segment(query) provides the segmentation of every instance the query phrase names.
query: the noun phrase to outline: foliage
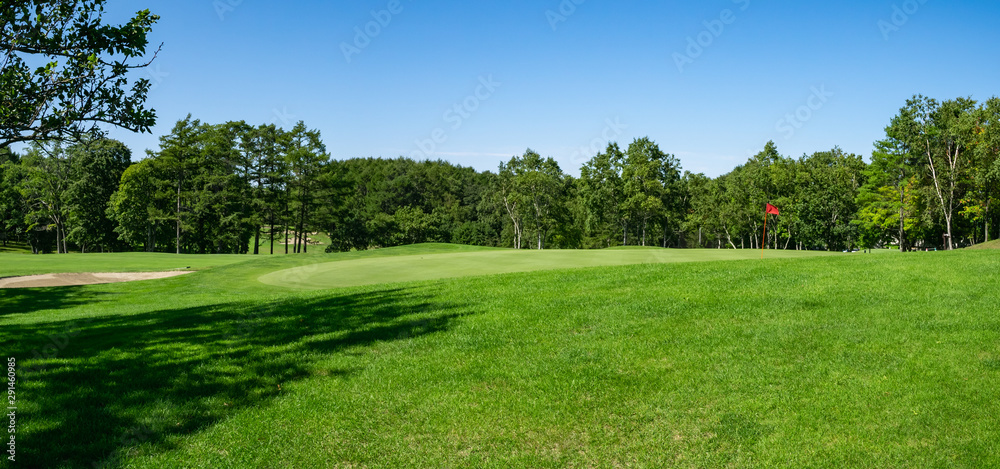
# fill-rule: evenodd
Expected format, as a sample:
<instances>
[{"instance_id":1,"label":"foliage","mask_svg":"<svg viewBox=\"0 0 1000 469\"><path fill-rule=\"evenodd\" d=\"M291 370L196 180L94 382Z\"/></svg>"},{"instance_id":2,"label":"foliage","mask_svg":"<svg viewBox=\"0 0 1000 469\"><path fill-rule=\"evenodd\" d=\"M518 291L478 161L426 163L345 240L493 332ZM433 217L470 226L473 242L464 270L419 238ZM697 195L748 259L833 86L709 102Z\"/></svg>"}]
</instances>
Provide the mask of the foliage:
<instances>
[{"instance_id":1,"label":"foliage","mask_svg":"<svg viewBox=\"0 0 1000 469\"><path fill-rule=\"evenodd\" d=\"M87 145L38 144L22 156L0 149L3 238L30 244L35 252L107 249L213 253L276 253L305 253L322 241L327 252L372 249L431 241L539 249L600 248L631 245L747 249L843 250L898 245L904 250L969 245L994 237L1000 218L996 205L1000 175L1000 100L995 98L979 104L964 98L942 102L916 95L892 119L869 164L837 147L795 159L781 154L774 141L728 173L715 178L683 171L680 162L649 138L636 139L624 150L615 142L583 164L579 179L564 173L555 160L529 150L500 164L497 172L479 172L444 162L378 158L331 160L320 134L300 122L291 130L242 122L204 123L189 116L179 121L140 167L122 177L128 149L95 138ZM766 239L762 239L764 205L778 205L782 214L769 219Z\"/></svg>"},{"instance_id":2,"label":"foliage","mask_svg":"<svg viewBox=\"0 0 1000 469\"><path fill-rule=\"evenodd\" d=\"M108 124L139 132L147 132L155 122L155 111L143 107L150 85L147 79L137 79L129 87L129 75L136 69L148 66L151 61L137 62L146 54L147 35L159 17L146 10L140 11L125 24L117 26L102 24L105 0L51 1L47 0L4 1L0 14L0 52L4 66L0 72L0 148L19 142L62 140L77 140L98 130L97 124Z\"/></svg>"}]
</instances>

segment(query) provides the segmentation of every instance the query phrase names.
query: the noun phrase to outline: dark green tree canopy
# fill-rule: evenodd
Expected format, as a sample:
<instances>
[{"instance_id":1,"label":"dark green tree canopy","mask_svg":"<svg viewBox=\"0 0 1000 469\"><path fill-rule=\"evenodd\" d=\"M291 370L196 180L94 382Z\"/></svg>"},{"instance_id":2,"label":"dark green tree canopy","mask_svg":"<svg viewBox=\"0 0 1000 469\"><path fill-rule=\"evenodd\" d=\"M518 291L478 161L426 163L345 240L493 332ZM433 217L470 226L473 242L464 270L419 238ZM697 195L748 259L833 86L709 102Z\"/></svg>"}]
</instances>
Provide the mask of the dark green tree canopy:
<instances>
[{"instance_id":1,"label":"dark green tree canopy","mask_svg":"<svg viewBox=\"0 0 1000 469\"><path fill-rule=\"evenodd\" d=\"M0 11L0 50L2 65L0 73L0 149L14 143L53 140L77 140L82 136L97 131L100 124L107 124L139 132L148 132L155 121L155 112L143 106L150 85L147 79L128 80L129 71L148 66L152 61L143 59L148 44L147 35L159 17L146 10L140 11L126 24L118 26L101 24L105 0L5 0Z\"/></svg>"}]
</instances>

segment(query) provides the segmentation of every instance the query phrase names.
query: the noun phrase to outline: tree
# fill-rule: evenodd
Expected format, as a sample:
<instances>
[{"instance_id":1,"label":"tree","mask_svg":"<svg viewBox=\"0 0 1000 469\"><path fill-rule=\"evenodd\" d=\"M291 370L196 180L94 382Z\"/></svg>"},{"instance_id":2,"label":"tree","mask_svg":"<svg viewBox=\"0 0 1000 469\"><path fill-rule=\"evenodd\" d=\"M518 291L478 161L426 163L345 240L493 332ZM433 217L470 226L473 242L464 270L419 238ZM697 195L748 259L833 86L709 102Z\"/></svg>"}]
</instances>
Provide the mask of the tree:
<instances>
[{"instance_id":1,"label":"tree","mask_svg":"<svg viewBox=\"0 0 1000 469\"><path fill-rule=\"evenodd\" d=\"M289 189L290 200L294 202L295 217L293 218L295 225L295 253L304 253L308 251L308 232L312 221L310 217L317 202L322 196L322 187L318 185L323 168L329 157L318 130L310 130L300 120L289 134L290 141L286 158L290 172Z\"/></svg>"},{"instance_id":2,"label":"tree","mask_svg":"<svg viewBox=\"0 0 1000 469\"><path fill-rule=\"evenodd\" d=\"M737 167L731 172L720 178L719 185L721 199L716 209L719 216L719 223L731 247L737 248L733 239L734 234L739 236L740 248L746 247L745 241L749 240L749 248L759 248L761 240L758 234L762 232L763 212L766 203L774 202L779 195L775 185L772 170L776 164L784 159L779 153L774 142L768 141L763 150L752 157L743 165ZM780 230L770 230L774 234Z\"/></svg>"},{"instance_id":3,"label":"tree","mask_svg":"<svg viewBox=\"0 0 1000 469\"><path fill-rule=\"evenodd\" d=\"M599 247L608 247L612 245L615 230L621 232L623 246L627 241L628 217L624 208L624 184L621 176L624 156L617 143L609 143L605 151L591 158L581 169L580 190L586 212L585 228L590 236L600 239Z\"/></svg>"},{"instance_id":4,"label":"tree","mask_svg":"<svg viewBox=\"0 0 1000 469\"><path fill-rule=\"evenodd\" d=\"M701 173L696 174L685 171L684 178L688 199L685 219L682 226L684 230L693 234L697 231L696 246L702 248L706 246L706 232L717 235L720 233L716 228L717 211L719 195L718 186L715 181ZM721 247L721 243L717 243L717 247Z\"/></svg>"},{"instance_id":5,"label":"tree","mask_svg":"<svg viewBox=\"0 0 1000 469\"><path fill-rule=\"evenodd\" d=\"M658 146L647 137L633 141L626 151L626 161L622 171L624 186L625 206L639 224L641 235L641 245L646 245L648 223L650 219L662 216L665 210L664 199L666 188L665 183L672 183L679 179L679 165L673 156L663 153Z\"/></svg>"},{"instance_id":6,"label":"tree","mask_svg":"<svg viewBox=\"0 0 1000 469\"><path fill-rule=\"evenodd\" d=\"M108 206L107 215L115 224L115 230L120 240L131 246L143 246L143 251L150 252L155 251L158 222L166 218L157 207L153 173L154 169L154 160L146 159L127 168L122 175L118 189L111 197Z\"/></svg>"},{"instance_id":7,"label":"tree","mask_svg":"<svg viewBox=\"0 0 1000 469\"><path fill-rule=\"evenodd\" d=\"M556 221L554 213L560 201L561 191L563 183L563 174L557 163L551 157L543 159L538 153L528 149L515 166L515 176L529 206L528 219L534 225L537 249L542 250L547 236L554 227Z\"/></svg>"},{"instance_id":8,"label":"tree","mask_svg":"<svg viewBox=\"0 0 1000 469\"><path fill-rule=\"evenodd\" d=\"M515 172L519 160L515 156L507 163L500 162L496 183L495 194L498 204L502 206L507 216L511 220L513 231L513 249L521 249L523 236L524 222L524 204L525 197L521 190Z\"/></svg>"},{"instance_id":9,"label":"tree","mask_svg":"<svg viewBox=\"0 0 1000 469\"><path fill-rule=\"evenodd\" d=\"M665 154L661 160L659 172L663 189L660 196L662 203L662 209L659 218L663 228L663 234L662 247L668 247L670 235L682 229L684 219L690 203L690 193L687 186L687 180L682 177L681 165L678 159L670 154ZM677 241L678 248L683 241L680 237Z\"/></svg>"},{"instance_id":10,"label":"tree","mask_svg":"<svg viewBox=\"0 0 1000 469\"><path fill-rule=\"evenodd\" d=\"M20 184L23 177L23 172L19 166L20 159L19 155L3 147L0 151L0 239L5 247L11 239L19 239L25 230L24 219L24 200L17 188Z\"/></svg>"},{"instance_id":11,"label":"tree","mask_svg":"<svg viewBox=\"0 0 1000 469\"><path fill-rule=\"evenodd\" d=\"M158 18L147 10L139 11L128 23L118 26L101 24L105 0L52 1L48 0L17 0L4 2L0 14L0 44L3 66L0 76L0 148L19 142L77 139L96 132L99 124L108 124L138 132L147 132L155 122L155 111L143 107L150 85L147 79L137 79L129 87L129 76L136 69L148 66L152 61L138 62L146 53L147 35Z\"/></svg>"},{"instance_id":12,"label":"tree","mask_svg":"<svg viewBox=\"0 0 1000 469\"><path fill-rule=\"evenodd\" d=\"M67 192L67 205L69 225L67 240L79 246L82 252L98 247L111 249L116 240L113 221L107 216L107 210L112 195L118 187L123 173L131 163L131 151L121 142L108 139L100 139L84 142L70 147L66 150L70 156L72 179Z\"/></svg>"},{"instance_id":13,"label":"tree","mask_svg":"<svg viewBox=\"0 0 1000 469\"><path fill-rule=\"evenodd\" d=\"M1000 196L1000 99L994 97L985 102L976 113L975 143L974 159L970 169L972 174L970 179L973 185L970 196L966 201L966 208L964 213L975 221L982 221L984 233L984 242L990 240L990 227L991 209Z\"/></svg>"},{"instance_id":14,"label":"tree","mask_svg":"<svg viewBox=\"0 0 1000 469\"><path fill-rule=\"evenodd\" d=\"M970 157L966 153L973 141L973 112L976 102L966 97L940 103L933 99L918 95L908 100L886 130L888 137L901 142L913 163L924 161L925 175L931 182L939 205L940 212L944 219L947 237L946 248L954 249L953 219L960 197L960 190Z\"/></svg>"},{"instance_id":15,"label":"tree","mask_svg":"<svg viewBox=\"0 0 1000 469\"><path fill-rule=\"evenodd\" d=\"M393 216L394 222L398 229L398 234L393 245L403 245L430 242L439 242L441 239L437 232L441 222L434 215L425 213L422 209L418 207L409 206L398 209Z\"/></svg>"},{"instance_id":16,"label":"tree","mask_svg":"<svg viewBox=\"0 0 1000 469\"><path fill-rule=\"evenodd\" d=\"M875 150L872 155L872 162L865 171L865 183L860 189L858 194L859 218L856 223L859 227L859 232L864 247L870 248L887 240L890 231L895 228L897 242L902 252L907 250L906 228L913 215L912 204L908 203L908 197L912 199L913 180L911 167L907 163L907 153L902 143L892 138L886 138L875 143Z\"/></svg>"},{"instance_id":17,"label":"tree","mask_svg":"<svg viewBox=\"0 0 1000 469\"><path fill-rule=\"evenodd\" d=\"M242 135L240 123L229 122L216 125L202 124L197 139L195 166L191 178L191 191L189 199L189 222L192 232L190 243L197 253L248 253L251 236L250 209L251 190L249 173L243 165L238 147Z\"/></svg>"},{"instance_id":18,"label":"tree","mask_svg":"<svg viewBox=\"0 0 1000 469\"><path fill-rule=\"evenodd\" d=\"M177 122L169 135L160 137L160 151L151 157L156 158L158 169L156 173L166 179L155 184L161 193L157 195L163 197L166 192L173 192L175 201L172 217L175 223L175 252L180 255L185 208L184 201L193 172L197 169L197 162L200 152L200 144L201 134L204 130L199 120L193 120L189 114L185 119Z\"/></svg>"},{"instance_id":19,"label":"tree","mask_svg":"<svg viewBox=\"0 0 1000 469\"><path fill-rule=\"evenodd\" d=\"M250 191L246 198L249 222L253 230L253 254L259 254L260 237L264 224L269 224L270 253L273 254L275 216L280 212L280 197L283 192L281 188L287 171L287 166L283 156L287 143L287 134L273 124L254 127L240 122L231 124L237 127L239 134L240 167Z\"/></svg>"},{"instance_id":20,"label":"tree","mask_svg":"<svg viewBox=\"0 0 1000 469\"><path fill-rule=\"evenodd\" d=\"M802 185L802 197L801 202L804 207L801 214L806 237L822 244L829 250L837 250L851 247L851 243L856 237L852 223L857 211L856 204L858 190L863 182L862 175L865 165L860 156L844 153L839 147L829 151L816 153L799 161L808 181Z\"/></svg>"},{"instance_id":21,"label":"tree","mask_svg":"<svg viewBox=\"0 0 1000 469\"><path fill-rule=\"evenodd\" d=\"M49 150L40 143L35 142L30 150L20 161L25 174L18 189L25 200L25 222L27 231L37 233L55 230L55 241L58 253L68 253L68 246L66 241L67 229L67 191L71 183L71 168L70 163L62 146L57 144ZM32 244L33 252L39 252L38 246ZM33 237L29 236L29 242Z\"/></svg>"}]
</instances>

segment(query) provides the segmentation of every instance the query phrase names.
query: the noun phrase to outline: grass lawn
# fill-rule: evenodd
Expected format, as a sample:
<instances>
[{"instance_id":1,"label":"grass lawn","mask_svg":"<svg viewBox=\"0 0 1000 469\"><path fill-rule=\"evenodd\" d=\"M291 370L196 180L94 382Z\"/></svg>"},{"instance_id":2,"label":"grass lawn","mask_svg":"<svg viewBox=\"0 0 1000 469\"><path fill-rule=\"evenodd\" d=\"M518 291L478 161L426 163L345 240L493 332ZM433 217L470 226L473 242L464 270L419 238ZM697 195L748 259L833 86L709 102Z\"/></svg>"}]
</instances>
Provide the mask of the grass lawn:
<instances>
[{"instance_id":1,"label":"grass lawn","mask_svg":"<svg viewBox=\"0 0 1000 469\"><path fill-rule=\"evenodd\" d=\"M113 254L91 253L86 254L71 253L67 254L25 255L0 254L0 277L4 277L53 273L106 272L143 272L185 270L201 270L228 264L251 260L247 256L235 255L183 255L152 253L117 253Z\"/></svg>"},{"instance_id":2,"label":"grass lawn","mask_svg":"<svg viewBox=\"0 0 1000 469\"><path fill-rule=\"evenodd\" d=\"M0 254L14 253L27 254L31 253L30 247L28 245L19 243L12 242L8 242L6 246L0 245Z\"/></svg>"},{"instance_id":3,"label":"grass lawn","mask_svg":"<svg viewBox=\"0 0 1000 469\"><path fill-rule=\"evenodd\" d=\"M835 255L806 258L643 264L542 271L317 290L291 289L257 282L264 274L314 264L319 267L392 257L407 265L413 256L495 251L435 245L342 254L261 257L160 281L48 289L0 290L0 353L19 359L17 465L1 460L0 467L233 467L1000 467L1000 327L997 261L993 251Z\"/></svg>"},{"instance_id":4,"label":"grass lawn","mask_svg":"<svg viewBox=\"0 0 1000 469\"><path fill-rule=\"evenodd\" d=\"M652 248L633 248L598 250L520 250L472 248L456 252L425 253L399 256L370 256L302 266L279 271L262 276L259 280L267 284L306 289L325 289L380 284L392 282L405 282L495 274L607 266L660 263L760 259L761 252L752 250L684 250ZM809 257L846 254L810 251L791 251L777 250L764 253L768 259Z\"/></svg>"},{"instance_id":5,"label":"grass lawn","mask_svg":"<svg viewBox=\"0 0 1000 469\"><path fill-rule=\"evenodd\" d=\"M1000 240L995 240L983 243L982 243L969 247L968 249L978 250L981 249L1000 249Z\"/></svg>"}]
</instances>

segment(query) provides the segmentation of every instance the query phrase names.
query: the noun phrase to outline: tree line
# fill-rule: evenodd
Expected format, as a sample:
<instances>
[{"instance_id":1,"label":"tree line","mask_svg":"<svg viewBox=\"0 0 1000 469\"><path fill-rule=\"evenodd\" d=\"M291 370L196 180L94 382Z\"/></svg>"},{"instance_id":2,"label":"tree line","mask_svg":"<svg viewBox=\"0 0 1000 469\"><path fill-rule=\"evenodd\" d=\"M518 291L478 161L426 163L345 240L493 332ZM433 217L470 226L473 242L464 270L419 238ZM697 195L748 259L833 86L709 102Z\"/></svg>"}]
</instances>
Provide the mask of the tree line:
<instances>
[{"instance_id":1,"label":"tree line","mask_svg":"<svg viewBox=\"0 0 1000 469\"><path fill-rule=\"evenodd\" d=\"M291 129L240 122L208 124L187 116L160 138L160 147L136 163L125 144L91 136L71 145L37 141L22 154L0 148L0 240L27 243L34 252L154 251L184 253L304 253L313 250L349 251L425 242L442 242L527 249L600 248L633 245L681 248L752 249L816 249L836 250L896 246L902 249L949 248L982 242L998 235L997 199L1000 176L1000 100L994 98L980 104L966 97L942 102L916 95L893 117L869 162L836 148L795 158L783 156L773 142L731 172L715 178L682 170L680 161L649 138L636 139L625 147L613 142L583 165L578 178L565 173L555 160L529 150L500 164L496 172L482 172L441 161L415 161L403 158L331 160L319 133L300 122ZM765 203L777 205L782 213L770 220L766 239L761 239Z\"/></svg>"}]
</instances>

